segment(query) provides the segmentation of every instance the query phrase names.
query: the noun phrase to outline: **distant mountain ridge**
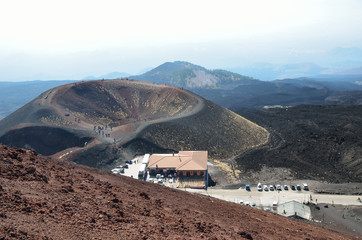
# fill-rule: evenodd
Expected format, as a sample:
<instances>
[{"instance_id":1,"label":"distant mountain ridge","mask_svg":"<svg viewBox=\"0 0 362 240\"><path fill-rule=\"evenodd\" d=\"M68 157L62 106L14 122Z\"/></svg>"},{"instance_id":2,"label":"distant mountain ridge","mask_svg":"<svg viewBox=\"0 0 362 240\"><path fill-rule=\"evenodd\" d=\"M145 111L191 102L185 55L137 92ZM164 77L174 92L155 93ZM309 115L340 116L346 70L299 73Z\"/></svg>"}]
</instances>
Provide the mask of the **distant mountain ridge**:
<instances>
[{"instance_id":1,"label":"distant mountain ridge","mask_svg":"<svg viewBox=\"0 0 362 240\"><path fill-rule=\"evenodd\" d=\"M123 72L112 72L110 73L101 75L97 77L95 76L88 76L82 79L83 80L91 80L108 79L116 79L120 78L127 77L131 74Z\"/></svg>"},{"instance_id":2,"label":"distant mountain ridge","mask_svg":"<svg viewBox=\"0 0 362 240\"><path fill-rule=\"evenodd\" d=\"M207 89L230 89L240 85L254 83L259 81L249 77L223 70L218 69L216 70L209 70L203 67L182 61L178 61L174 62L167 62L141 75L135 76L131 76L130 78L143 81L148 81L160 84L167 84L190 89L206 88Z\"/></svg>"},{"instance_id":3,"label":"distant mountain ridge","mask_svg":"<svg viewBox=\"0 0 362 240\"><path fill-rule=\"evenodd\" d=\"M279 105L286 106L293 106L303 104L328 104L343 105L347 104L358 105L362 100L362 94L358 91L362 91L362 72L360 67L355 68L338 74L319 74L314 77L301 77L285 78L281 80L267 81L262 81L244 75L255 76L255 74L247 73L246 71L241 74L235 73L225 70L210 70L198 65L183 61L177 61L175 62L167 62L140 75L133 76L129 76L125 73L115 72L95 77L89 77L89 79L115 79L126 78L176 86L187 89L222 106L232 109L236 109L240 107L259 107ZM22 83L0 82L0 88L2 91L0 98L0 119L4 118L12 112L36 97L42 92L53 87L61 85L62 81L32 81ZM265 63L255 65L257 74L271 74L268 76L273 76L274 69L283 72L287 71L294 76L298 76L299 70L303 70L307 76L314 72L318 72L323 69L317 65L309 63L299 64L291 64L275 68L276 65ZM265 72L261 69L271 70Z\"/></svg>"},{"instance_id":4,"label":"distant mountain ridge","mask_svg":"<svg viewBox=\"0 0 362 240\"><path fill-rule=\"evenodd\" d=\"M355 94L350 98L346 92L362 90L359 84L361 76L322 75L318 78L295 78L271 81L262 81L258 80L225 70L209 70L198 65L183 61L178 61L174 62L167 62L141 75L129 77L139 80L176 86L188 89L218 104L231 109L242 107L260 107L277 105L288 106L293 106L303 104L333 104L360 103L359 94ZM302 70L306 73L319 72L324 69L320 66L310 63L305 63L301 64L290 64L273 69L276 66L261 64L260 68L268 66L272 69L282 72L288 72L297 76L299 71Z\"/></svg>"}]
</instances>

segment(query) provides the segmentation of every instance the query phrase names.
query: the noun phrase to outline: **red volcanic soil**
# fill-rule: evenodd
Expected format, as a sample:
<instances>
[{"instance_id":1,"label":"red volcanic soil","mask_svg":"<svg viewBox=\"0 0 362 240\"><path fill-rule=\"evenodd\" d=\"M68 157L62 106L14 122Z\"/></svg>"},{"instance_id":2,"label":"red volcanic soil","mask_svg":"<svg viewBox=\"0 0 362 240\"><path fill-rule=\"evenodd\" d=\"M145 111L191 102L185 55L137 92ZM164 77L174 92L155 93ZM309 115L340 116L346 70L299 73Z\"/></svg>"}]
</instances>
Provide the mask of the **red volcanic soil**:
<instances>
[{"instance_id":1,"label":"red volcanic soil","mask_svg":"<svg viewBox=\"0 0 362 240\"><path fill-rule=\"evenodd\" d=\"M104 171L91 168L64 161L57 161L37 155L34 151L14 148L0 145L0 239L204 239L338 239L349 239L349 237L308 224L244 206L208 197L190 193L109 173Z\"/></svg>"}]
</instances>

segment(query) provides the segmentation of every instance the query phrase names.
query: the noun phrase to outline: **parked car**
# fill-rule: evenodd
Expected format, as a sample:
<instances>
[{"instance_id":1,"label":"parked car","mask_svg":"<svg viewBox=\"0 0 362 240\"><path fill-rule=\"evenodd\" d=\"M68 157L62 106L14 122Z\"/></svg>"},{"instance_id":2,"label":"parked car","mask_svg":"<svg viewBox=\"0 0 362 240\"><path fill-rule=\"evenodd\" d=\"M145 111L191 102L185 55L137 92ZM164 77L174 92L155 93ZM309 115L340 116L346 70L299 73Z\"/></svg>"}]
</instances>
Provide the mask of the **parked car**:
<instances>
[{"instance_id":1,"label":"parked car","mask_svg":"<svg viewBox=\"0 0 362 240\"><path fill-rule=\"evenodd\" d=\"M263 189L261 184L259 183L257 186L258 191L262 191Z\"/></svg>"},{"instance_id":2,"label":"parked car","mask_svg":"<svg viewBox=\"0 0 362 240\"><path fill-rule=\"evenodd\" d=\"M288 190L288 186L286 185L282 186L284 187L284 190Z\"/></svg>"},{"instance_id":3,"label":"parked car","mask_svg":"<svg viewBox=\"0 0 362 240\"><path fill-rule=\"evenodd\" d=\"M256 207L256 203L252 203L251 205L254 209Z\"/></svg>"},{"instance_id":4,"label":"parked car","mask_svg":"<svg viewBox=\"0 0 362 240\"><path fill-rule=\"evenodd\" d=\"M295 185L291 184L290 186L292 190L296 190Z\"/></svg>"},{"instance_id":5,"label":"parked car","mask_svg":"<svg viewBox=\"0 0 362 240\"><path fill-rule=\"evenodd\" d=\"M163 179L164 177L164 175L158 174L156 174L156 178L159 179Z\"/></svg>"},{"instance_id":6,"label":"parked car","mask_svg":"<svg viewBox=\"0 0 362 240\"><path fill-rule=\"evenodd\" d=\"M280 185L276 185L276 190L281 191L282 189Z\"/></svg>"},{"instance_id":7,"label":"parked car","mask_svg":"<svg viewBox=\"0 0 362 240\"><path fill-rule=\"evenodd\" d=\"M269 186L270 191L274 191L274 186L272 185Z\"/></svg>"},{"instance_id":8,"label":"parked car","mask_svg":"<svg viewBox=\"0 0 362 240\"><path fill-rule=\"evenodd\" d=\"M301 191L301 186L300 185L296 185L296 189L299 191Z\"/></svg>"},{"instance_id":9,"label":"parked car","mask_svg":"<svg viewBox=\"0 0 362 240\"><path fill-rule=\"evenodd\" d=\"M263 186L264 190L264 191L268 191L269 190L267 185L265 185Z\"/></svg>"},{"instance_id":10,"label":"parked car","mask_svg":"<svg viewBox=\"0 0 362 240\"><path fill-rule=\"evenodd\" d=\"M123 165L123 168L128 169L129 168L127 164Z\"/></svg>"},{"instance_id":11,"label":"parked car","mask_svg":"<svg viewBox=\"0 0 362 240\"><path fill-rule=\"evenodd\" d=\"M303 189L307 191L309 190L309 188L307 184L305 183L303 183Z\"/></svg>"},{"instance_id":12,"label":"parked car","mask_svg":"<svg viewBox=\"0 0 362 240\"><path fill-rule=\"evenodd\" d=\"M244 201L242 200L241 199L239 203L242 205L244 204Z\"/></svg>"},{"instance_id":13,"label":"parked car","mask_svg":"<svg viewBox=\"0 0 362 240\"><path fill-rule=\"evenodd\" d=\"M111 170L113 172L111 173L117 174L124 173L124 168L120 167L117 167Z\"/></svg>"},{"instance_id":14,"label":"parked car","mask_svg":"<svg viewBox=\"0 0 362 240\"><path fill-rule=\"evenodd\" d=\"M247 183L247 185L245 185L245 189L248 191L250 191L250 187Z\"/></svg>"},{"instance_id":15,"label":"parked car","mask_svg":"<svg viewBox=\"0 0 362 240\"><path fill-rule=\"evenodd\" d=\"M144 171L139 171L138 175L138 179L142 180L142 178L143 180L145 175L143 174L145 174Z\"/></svg>"},{"instance_id":16,"label":"parked car","mask_svg":"<svg viewBox=\"0 0 362 240\"><path fill-rule=\"evenodd\" d=\"M129 164L132 164L132 160L126 160L125 162Z\"/></svg>"},{"instance_id":17,"label":"parked car","mask_svg":"<svg viewBox=\"0 0 362 240\"><path fill-rule=\"evenodd\" d=\"M250 204L248 201L246 202L245 203L246 206L250 206Z\"/></svg>"}]
</instances>

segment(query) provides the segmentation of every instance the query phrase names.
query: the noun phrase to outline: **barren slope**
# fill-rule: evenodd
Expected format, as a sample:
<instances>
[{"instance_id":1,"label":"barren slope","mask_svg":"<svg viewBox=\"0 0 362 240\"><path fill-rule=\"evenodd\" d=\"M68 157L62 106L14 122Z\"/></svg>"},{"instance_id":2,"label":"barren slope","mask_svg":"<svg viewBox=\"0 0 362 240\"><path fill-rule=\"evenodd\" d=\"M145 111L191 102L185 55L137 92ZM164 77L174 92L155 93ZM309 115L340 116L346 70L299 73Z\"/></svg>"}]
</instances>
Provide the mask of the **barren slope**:
<instances>
[{"instance_id":1,"label":"barren slope","mask_svg":"<svg viewBox=\"0 0 362 240\"><path fill-rule=\"evenodd\" d=\"M7 147L0 144L0 239L201 239L205 238L210 239L352 239L308 224L244 206L178 190L117 175L65 161L57 161L39 156L33 151Z\"/></svg>"},{"instance_id":2,"label":"barren slope","mask_svg":"<svg viewBox=\"0 0 362 240\"><path fill-rule=\"evenodd\" d=\"M154 124L145 129L140 136L149 141L155 143L159 146L169 149L182 150L207 149L211 158L222 159L234 157L243 150L255 147L265 142L268 138L268 132L251 122L242 117L205 99L205 106L198 114L180 119L175 119L164 123Z\"/></svg>"}]
</instances>

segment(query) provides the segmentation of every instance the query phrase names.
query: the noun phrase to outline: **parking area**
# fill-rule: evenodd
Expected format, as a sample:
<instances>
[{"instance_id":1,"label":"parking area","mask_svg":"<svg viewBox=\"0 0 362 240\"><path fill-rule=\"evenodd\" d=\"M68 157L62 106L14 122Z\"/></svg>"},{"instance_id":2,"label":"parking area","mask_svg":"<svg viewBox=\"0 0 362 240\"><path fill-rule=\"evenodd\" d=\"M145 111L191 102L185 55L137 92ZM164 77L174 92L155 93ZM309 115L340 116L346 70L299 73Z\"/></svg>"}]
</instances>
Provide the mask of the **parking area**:
<instances>
[{"instance_id":1,"label":"parking area","mask_svg":"<svg viewBox=\"0 0 362 240\"><path fill-rule=\"evenodd\" d=\"M192 189L185 189L188 191L202 194L221 199L232 202L239 203L242 201L244 202L242 203L249 202L251 206L254 203L257 207L262 208L266 208L288 202L293 200L301 203L306 202L334 204L347 205L354 205L358 204L356 195L345 195L323 194L317 194L310 191L299 190L266 191L258 191L257 187L251 187L249 192L243 188L231 190L227 189L220 189L208 188L208 190Z\"/></svg>"},{"instance_id":2,"label":"parking area","mask_svg":"<svg viewBox=\"0 0 362 240\"><path fill-rule=\"evenodd\" d=\"M131 163L127 163L120 166L118 166L125 170L123 171L125 172L121 172L113 171L118 168L112 169L112 172L116 174L118 173L122 175L138 179L138 175L142 165L143 156L137 156L137 157L131 160L127 160L126 162L130 162ZM126 166L126 167L123 166L127 165Z\"/></svg>"}]
</instances>

